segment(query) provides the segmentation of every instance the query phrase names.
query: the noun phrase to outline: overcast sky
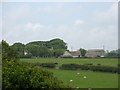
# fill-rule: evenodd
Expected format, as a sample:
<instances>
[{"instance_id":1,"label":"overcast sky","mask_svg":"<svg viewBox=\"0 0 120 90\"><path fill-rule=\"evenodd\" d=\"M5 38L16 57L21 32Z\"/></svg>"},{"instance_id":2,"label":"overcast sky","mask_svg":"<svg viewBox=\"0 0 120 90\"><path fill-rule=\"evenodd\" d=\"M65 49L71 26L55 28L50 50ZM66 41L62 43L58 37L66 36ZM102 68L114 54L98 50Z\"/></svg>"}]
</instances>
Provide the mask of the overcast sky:
<instances>
[{"instance_id":1,"label":"overcast sky","mask_svg":"<svg viewBox=\"0 0 120 90\"><path fill-rule=\"evenodd\" d=\"M113 50L118 48L118 11L117 3L109 2L77 2L72 3L68 2L64 3L57 3L49 2L51 3L45 2L36 2L32 3L28 2L20 2L16 3L10 2L12 3L5 2L7 3L3 3L3 15L2 19L3 24L2 39L6 40L9 44L12 44L16 42L20 42L25 44L32 41L41 41L46 40L44 41L50 40L55 38L59 38L65 41L68 45L68 49L71 50L71 46L73 50L78 50L79 48L92 49L102 49L104 44L106 50Z\"/></svg>"}]
</instances>

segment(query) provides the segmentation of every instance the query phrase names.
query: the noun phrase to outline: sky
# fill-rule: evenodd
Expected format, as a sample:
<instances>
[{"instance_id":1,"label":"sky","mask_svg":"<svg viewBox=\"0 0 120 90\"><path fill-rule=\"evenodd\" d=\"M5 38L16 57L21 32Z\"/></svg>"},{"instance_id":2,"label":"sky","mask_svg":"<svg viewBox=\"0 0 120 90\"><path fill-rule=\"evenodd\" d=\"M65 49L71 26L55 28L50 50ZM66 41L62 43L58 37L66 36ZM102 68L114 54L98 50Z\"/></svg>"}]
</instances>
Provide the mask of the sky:
<instances>
[{"instance_id":1,"label":"sky","mask_svg":"<svg viewBox=\"0 0 120 90\"><path fill-rule=\"evenodd\" d=\"M2 23L1 20L2 26L1 25L0 28L2 27L2 35L0 35L1 38L5 40L11 45L16 42L20 42L24 44L34 41L47 41L55 38L59 38L63 40L66 42L69 50L77 50L81 48L88 49L102 49L104 45L106 51L107 50L113 50L118 48L118 8L117 3L111 2L3 2L1 7L0 5L0 12L2 12Z\"/></svg>"}]
</instances>

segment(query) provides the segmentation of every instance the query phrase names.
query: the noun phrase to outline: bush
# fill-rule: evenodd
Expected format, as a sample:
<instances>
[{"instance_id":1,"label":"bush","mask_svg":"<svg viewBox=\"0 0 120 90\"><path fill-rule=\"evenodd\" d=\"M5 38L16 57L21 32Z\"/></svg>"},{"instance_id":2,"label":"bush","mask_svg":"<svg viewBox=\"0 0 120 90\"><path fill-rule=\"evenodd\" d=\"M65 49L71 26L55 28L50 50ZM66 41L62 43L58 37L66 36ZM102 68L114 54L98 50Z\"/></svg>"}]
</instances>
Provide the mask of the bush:
<instances>
[{"instance_id":1,"label":"bush","mask_svg":"<svg viewBox=\"0 0 120 90\"><path fill-rule=\"evenodd\" d=\"M15 90L19 88L66 88L69 86L66 86L62 83L64 82L59 81L58 79L54 77L52 73L47 71L47 70L41 68L25 65L22 63L17 63L10 61L8 63L7 61L5 65L4 63L2 74L3 72L2 77L3 75L2 82L2 86L3 84L2 88L5 89L12 88L12 90Z\"/></svg>"},{"instance_id":2,"label":"bush","mask_svg":"<svg viewBox=\"0 0 120 90\"><path fill-rule=\"evenodd\" d=\"M60 69L71 70L75 70L79 68L79 65L77 64L62 64L62 67L61 65Z\"/></svg>"},{"instance_id":3,"label":"bush","mask_svg":"<svg viewBox=\"0 0 120 90\"><path fill-rule=\"evenodd\" d=\"M99 66L102 64L97 64Z\"/></svg>"},{"instance_id":4,"label":"bush","mask_svg":"<svg viewBox=\"0 0 120 90\"><path fill-rule=\"evenodd\" d=\"M118 65L119 68L120 66L120 64L116 64Z\"/></svg>"},{"instance_id":5,"label":"bush","mask_svg":"<svg viewBox=\"0 0 120 90\"><path fill-rule=\"evenodd\" d=\"M56 66L56 64L54 63L38 63L35 65L42 67L51 68L55 68Z\"/></svg>"}]
</instances>

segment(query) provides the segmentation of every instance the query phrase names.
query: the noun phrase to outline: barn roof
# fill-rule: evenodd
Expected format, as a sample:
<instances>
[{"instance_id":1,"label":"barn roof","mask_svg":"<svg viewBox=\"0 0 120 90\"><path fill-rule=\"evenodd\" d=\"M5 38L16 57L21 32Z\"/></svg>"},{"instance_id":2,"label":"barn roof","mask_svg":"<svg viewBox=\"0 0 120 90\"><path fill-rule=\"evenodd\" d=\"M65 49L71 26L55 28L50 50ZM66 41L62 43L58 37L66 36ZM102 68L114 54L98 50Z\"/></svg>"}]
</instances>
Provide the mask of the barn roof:
<instances>
[{"instance_id":1,"label":"barn roof","mask_svg":"<svg viewBox=\"0 0 120 90\"><path fill-rule=\"evenodd\" d=\"M65 51L63 55L64 56L73 56L67 51Z\"/></svg>"}]
</instances>

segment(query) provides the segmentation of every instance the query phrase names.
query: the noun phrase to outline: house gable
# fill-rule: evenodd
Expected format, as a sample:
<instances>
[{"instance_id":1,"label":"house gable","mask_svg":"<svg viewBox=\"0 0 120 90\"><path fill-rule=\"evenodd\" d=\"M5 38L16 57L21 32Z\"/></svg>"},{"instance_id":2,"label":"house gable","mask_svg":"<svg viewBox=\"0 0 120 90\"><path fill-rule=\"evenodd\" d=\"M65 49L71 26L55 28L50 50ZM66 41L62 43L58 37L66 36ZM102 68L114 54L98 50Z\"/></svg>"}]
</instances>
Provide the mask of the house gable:
<instances>
[{"instance_id":1,"label":"house gable","mask_svg":"<svg viewBox=\"0 0 120 90\"><path fill-rule=\"evenodd\" d=\"M88 50L85 56L88 57L104 57L104 52L106 52L102 49L91 49L93 50Z\"/></svg>"}]
</instances>

